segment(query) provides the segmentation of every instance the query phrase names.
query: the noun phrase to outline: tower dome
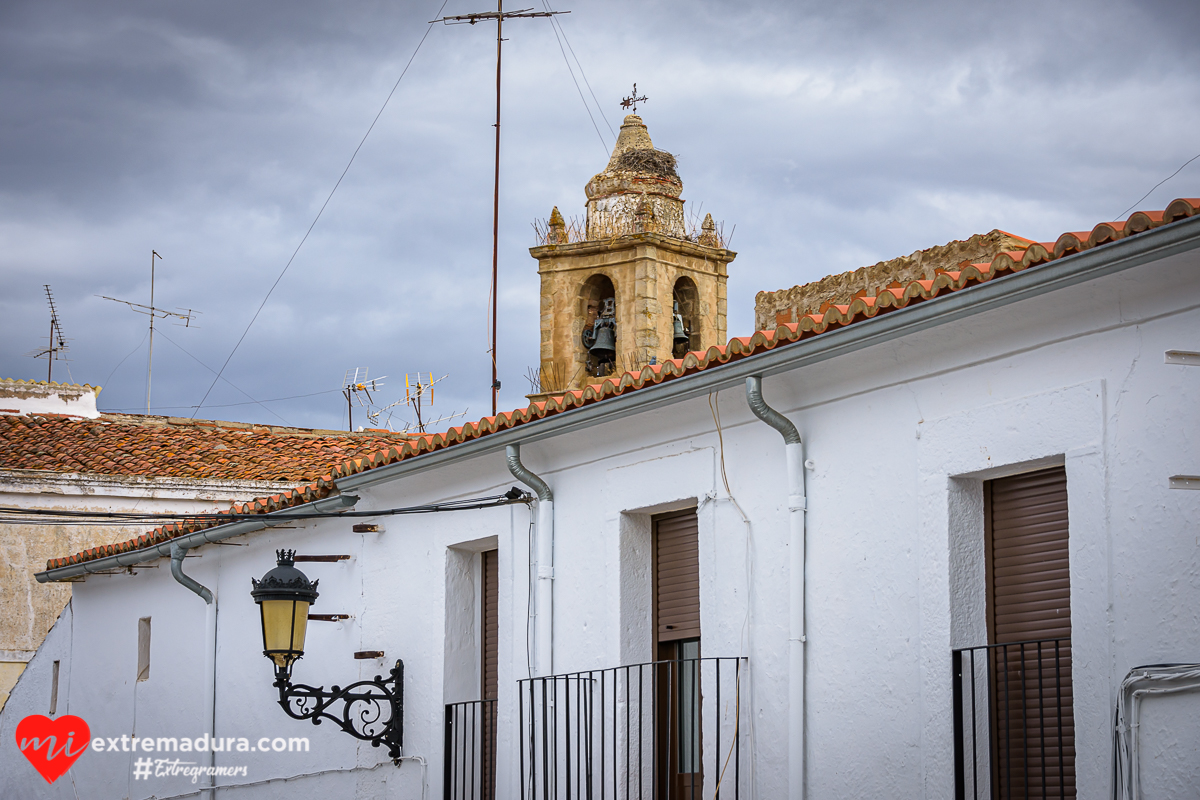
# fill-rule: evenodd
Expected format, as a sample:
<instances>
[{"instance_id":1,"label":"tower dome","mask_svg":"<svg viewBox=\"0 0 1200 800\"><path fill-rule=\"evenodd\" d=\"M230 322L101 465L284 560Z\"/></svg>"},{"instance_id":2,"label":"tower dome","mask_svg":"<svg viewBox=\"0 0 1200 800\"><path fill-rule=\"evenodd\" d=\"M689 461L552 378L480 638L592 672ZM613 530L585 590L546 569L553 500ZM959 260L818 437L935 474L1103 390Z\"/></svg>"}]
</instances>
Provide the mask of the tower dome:
<instances>
[{"instance_id":1,"label":"tower dome","mask_svg":"<svg viewBox=\"0 0 1200 800\"><path fill-rule=\"evenodd\" d=\"M680 196L683 184L676 171L676 158L668 152L655 149L643 120L638 115L627 115L624 120L610 159L604 170L593 177L584 188L587 199L587 240L592 241L633 233L653 232L676 238L685 238L683 202Z\"/></svg>"}]
</instances>

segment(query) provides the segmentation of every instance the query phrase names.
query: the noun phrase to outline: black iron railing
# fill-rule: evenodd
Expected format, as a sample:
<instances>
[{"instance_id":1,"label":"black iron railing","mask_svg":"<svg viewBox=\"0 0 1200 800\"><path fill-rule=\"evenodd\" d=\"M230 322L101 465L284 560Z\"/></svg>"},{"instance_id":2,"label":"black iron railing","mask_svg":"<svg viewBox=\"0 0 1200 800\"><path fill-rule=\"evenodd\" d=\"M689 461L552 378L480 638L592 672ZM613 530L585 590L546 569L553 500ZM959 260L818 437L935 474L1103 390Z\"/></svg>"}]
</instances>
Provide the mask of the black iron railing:
<instances>
[{"instance_id":1,"label":"black iron railing","mask_svg":"<svg viewBox=\"0 0 1200 800\"><path fill-rule=\"evenodd\" d=\"M1070 638L1060 638L1001 644L952 650L956 793L958 800L989 798L1075 798L1075 761Z\"/></svg>"},{"instance_id":2,"label":"black iron railing","mask_svg":"<svg viewBox=\"0 0 1200 800\"><path fill-rule=\"evenodd\" d=\"M745 658L704 658L670 660L519 681L520 756L519 763L522 800L626 800L660 798L738 798L748 775L749 747L742 747L742 732L748 716Z\"/></svg>"},{"instance_id":3,"label":"black iron railing","mask_svg":"<svg viewBox=\"0 0 1200 800\"><path fill-rule=\"evenodd\" d=\"M496 796L496 699L446 704L445 709L444 788L443 793L445 800L493 800Z\"/></svg>"}]
</instances>

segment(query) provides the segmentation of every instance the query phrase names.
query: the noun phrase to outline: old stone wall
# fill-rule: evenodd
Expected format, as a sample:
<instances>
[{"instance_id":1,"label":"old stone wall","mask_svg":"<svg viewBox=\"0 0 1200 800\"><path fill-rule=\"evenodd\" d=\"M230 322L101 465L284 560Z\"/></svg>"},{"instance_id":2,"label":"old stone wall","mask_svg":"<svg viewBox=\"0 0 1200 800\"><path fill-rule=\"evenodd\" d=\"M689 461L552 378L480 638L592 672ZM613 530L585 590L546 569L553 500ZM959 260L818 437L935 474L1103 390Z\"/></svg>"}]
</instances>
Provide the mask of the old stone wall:
<instances>
[{"instance_id":1,"label":"old stone wall","mask_svg":"<svg viewBox=\"0 0 1200 800\"><path fill-rule=\"evenodd\" d=\"M998 253L1006 251L1024 251L1032 241L997 230L985 234L975 235L966 240L952 242L851 271L828 276L817 281L773 292L759 292L755 301L755 326L757 330L772 329L780 324L796 322L804 314L817 312L823 303L845 303L861 292L871 296L894 281L905 283L916 280L933 278L938 270L952 269L964 263L991 261Z\"/></svg>"}]
</instances>

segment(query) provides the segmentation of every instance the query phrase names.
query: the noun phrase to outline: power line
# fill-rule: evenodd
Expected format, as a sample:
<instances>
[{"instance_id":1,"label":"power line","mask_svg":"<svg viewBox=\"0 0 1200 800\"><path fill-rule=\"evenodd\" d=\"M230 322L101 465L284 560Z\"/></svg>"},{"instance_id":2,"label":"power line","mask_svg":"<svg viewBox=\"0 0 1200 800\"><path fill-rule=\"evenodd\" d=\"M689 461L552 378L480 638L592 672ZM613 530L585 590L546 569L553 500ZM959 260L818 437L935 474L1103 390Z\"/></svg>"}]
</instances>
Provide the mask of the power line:
<instances>
[{"instance_id":1,"label":"power line","mask_svg":"<svg viewBox=\"0 0 1200 800\"><path fill-rule=\"evenodd\" d=\"M585 106L585 110L588 115L601 142L603 151L608 155L608 146L601 133L585 97L574 74L574 71L563 47L563 41L559 34L559 28L554 25L554 18L551 16L552 28L570 75L580 97ZM543 4L549 12L549 5L543 0Z\"/></svg>"},{"instance_id":2,"label":"power line","mask_svg":"<svg viewBox=\"0 0 1200 800\"><path fill-rule=\"evenodd\" d=\"M339 390L325 390L322 391L287 397L248 401L235 403L221 404L211 404L205 407L212 409L235 407L239 406L283 401L304 398L333 393L338 393ZM187 410L195 408L197 406L158 406L154 410ZM124 412L136 409L111 409L111 411L120 412Z\"/></svg>"},{"instance_id":3,"label":"power line","mask_svg":"<svg viewBox=\"0 0 1200 800\"><path fill-rule=\"evenodd\" d=\"M223 380L229 385L248 398L252 403L257 404L288 426L292 426L292 424L281 416L251 396L250 394L218 374L218 379ZM191 358L210 372L217 373L213 369L191 353L168 337L160 329L160 335Z\"/></svg>"},{"instance_id":4,"label":"power line","mask_svg":"<svg viewBox=\"0 0 1200 800\"><path fill-rule=\"evenodd\" d=\"M1158 188L1177 175L1187 166L1194 161L1200 158L1200 153L1187 161L1172 174L1158 183L1149 191L1127 209L1114 219L1119 220L1124 218L1126 214L1152 194Z\"/></svg>"},{"instance_id":5,"label":"power line","mask_svg":"<svg viewBox=\"0 0 1200 800\"><path fill-rule=\"evenodd\" d=\"M148 336L148 332L147 332L137 346L118 362L118 363L110 373L106 379L103 385L107 386L115 373L124 362L138 351Z\"/></svg>"},{"instance_id":6,"label":"power line","mask_svg":"<svg viewBox=\"0 0 1200 800\"><path fill-rule=\"evenodd\" d=\"M15 524L103 524L127 525L137 523L151 523L175 520L224 523L242 520L261 520L337 518L364 518L470 510L530 502L531 496L523 490L514 487L503 494L415 506L375 510L361 510L330 512L307 512L290 513L285 510L272 514L219 512L171 513L103 512L0 507L0 523Z\"/></svg>"},{"instance_id":7,"label":"power line","mask_svg":"<svg viewBox=\"0 0 1200 800\"><path fill-rule=\"evenodd\" d=\"M617 135L603 110L603 107L596 97L591 87L581 63L576 55L562 26L561 21L556 18L552 18L552 24L556 25L567 47L579 68L582 77L597 107L610 132L615 139ZM552 10L547 1L548 0L542 0L543 4L548 10Z\"/></svg>"},{"instance_id":8,"label":"power line","mask_svg":"<svg viewBox=\"0 0 1200 800\"><path fill-rule=\"evenodd\" d=\"M290 267L299 251L303 246L349 170L359 152L384 111L433 27L431 22L392 88L381 107L362 138L323 204L281 272L269 290L219 371L192 415L193 419L203 405L247 335L268 300ZM444 0L436 16L440 14L449 0Z\"/></svg>"}]
</instances>

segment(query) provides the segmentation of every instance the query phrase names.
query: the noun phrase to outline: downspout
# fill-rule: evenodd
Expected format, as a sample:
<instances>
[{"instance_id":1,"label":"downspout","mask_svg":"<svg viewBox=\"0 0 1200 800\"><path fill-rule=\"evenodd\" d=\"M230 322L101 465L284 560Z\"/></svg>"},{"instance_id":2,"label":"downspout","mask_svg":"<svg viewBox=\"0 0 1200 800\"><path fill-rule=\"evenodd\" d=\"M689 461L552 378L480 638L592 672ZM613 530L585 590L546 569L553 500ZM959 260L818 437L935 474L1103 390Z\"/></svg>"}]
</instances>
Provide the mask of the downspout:
<instances>
[{"instance_id":1,"label":"downspout","mask_svg":"<svg viewBox=\"0 0 1200 800\"><path fill-rule=\"evenodd\" d=\"M789 535L789 682L788 749L789 798L801 800L805 797L805 601L806 537L805 518L806 506L803 444L797 428L780 413L768 406L763 397L761 375L746 378L747 403L754 415L780 433L784 437L788 485Z\"/></svg>"},{"instance_id":2,"label":"downspout","mask_svg":"<svg viewBox=\"0 0 1200 800\"><path fill-rule=\"evenodd\" d=\"M536 531L536 549L535 636L534 671L538 677L552 674L553 640L553 585L554 531L553 496L550 487L538 476L527 469L521 462L519 443L506 446L506 457L509 470L515 478L536 492L538 499Z\"/></svg>"},{"instance_id":3,"label":"downspout","mask_svg":"<svg viewBox=\"0 0 1200 800\"><path fill-rule=\"evenodd\" d=\"M207 588L183 572L183 561L188 549L172 541L171 550L171 573L176 581L203 599L206 604L205 671L204 694L202 700L202 705L206 717L205 724L210 741L215 735L215 719L217 620L217 605L214 594ZM215 797L215 775L210 770L208 796L210 800ZM215 750L210 748L209 755L210 767L215 767Z\"/></svg>"}]
</instances>

